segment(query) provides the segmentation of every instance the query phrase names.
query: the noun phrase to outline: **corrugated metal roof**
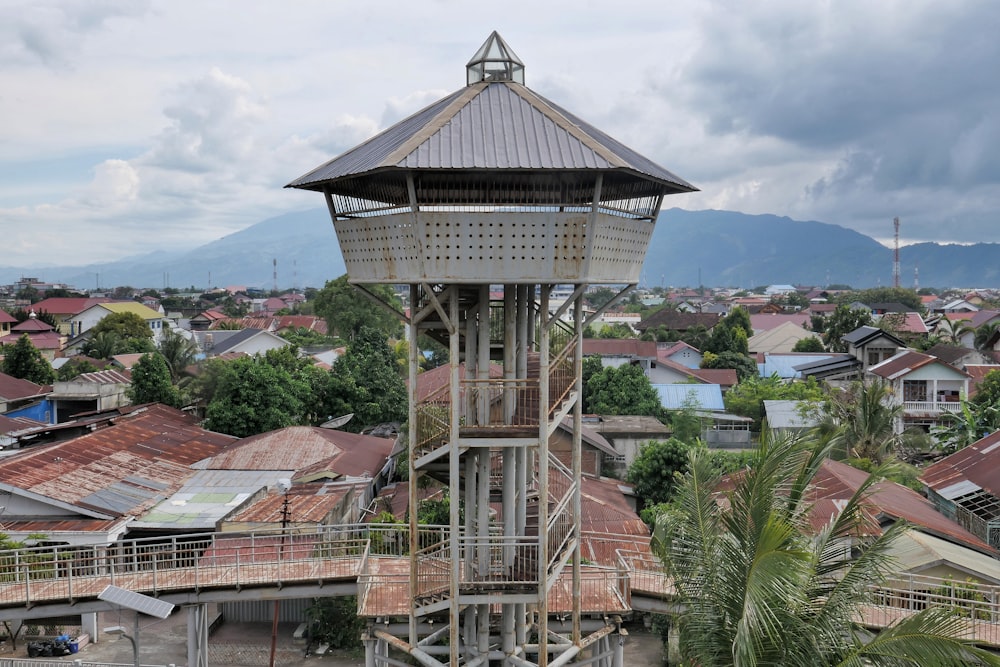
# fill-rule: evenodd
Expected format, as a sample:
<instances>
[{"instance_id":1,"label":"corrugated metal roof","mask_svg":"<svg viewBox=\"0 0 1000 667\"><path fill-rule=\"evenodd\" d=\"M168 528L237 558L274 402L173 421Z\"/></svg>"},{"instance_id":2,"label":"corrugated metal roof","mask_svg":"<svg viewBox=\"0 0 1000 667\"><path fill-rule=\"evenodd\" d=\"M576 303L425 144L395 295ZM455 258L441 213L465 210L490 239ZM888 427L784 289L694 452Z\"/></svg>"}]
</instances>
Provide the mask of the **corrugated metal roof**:
<instances>
[{"instance_id":1,"label":"corrugated metal roof","mask_svg":"<svg viewBox=\"0 0 1000 667\"><path fill-rule=\"evenodd\" d=\"M191 474L190 464L213 455L236 440L231 436L210 432L196 426L190 416L167 406L152 404L113 419L111 425L88 434L62 442L28 448L0 461L0 478L9 488L78 507L83 511L116 514L140 514L153 505L166 490L179 488Z\"/></svg>"},{"instance_id":2,"label":"corrugated metal roof","mask_svg":"<svg viewBox=\"0 0 1000 667\"><path fill-rule=\"evenodd\" d=\"M245 470L290 470L299 475L317 472L321 470L348 476L376 475L383 466L392 448L393 440L328 429L302 426L286 428L242 439L236 445L203 464L208 469Z\"/></svg>"},{"instance_id":3,"label":"corrugated metal roof","mask_svg":"<svg viewBox=\"0 0 1000 667\"><path fill-rule=\"evenodd\" d=\"M720 384L654 384L653 387L659 395L662 406L667 409L681 409L685 407L691 407L695 409L714 411L724 411L725 407L723 402Z\"/></svg>"},{"instance_id":4,"label":"corrugated metal roof","mask_svg":"<svg viewBox=\"0 0 1000 667\"><path fill-rule=\"evenodd\" d=\"M944 491L964 482L969 482L1000 500L1000 451L993 446L1000 443L1000 431L996 431L974 443L936 462L927 468L921 476L922 482L942 496Z\"/></svg>"},{"instance_id":5,"label":"corrugated metal roof","mask_svg":"<svg viewBox=\"0 0 1000 667\"><path fill-rule=\"evenodd\" d=\"M470 85L438 101L347 152L291 182L288 186L316 189L318 184L384 169L487 169L626 170L671 185L676 192L697 190L687 182L523 86L513 82L505 81Z\"/></svg>"}]
</instances>

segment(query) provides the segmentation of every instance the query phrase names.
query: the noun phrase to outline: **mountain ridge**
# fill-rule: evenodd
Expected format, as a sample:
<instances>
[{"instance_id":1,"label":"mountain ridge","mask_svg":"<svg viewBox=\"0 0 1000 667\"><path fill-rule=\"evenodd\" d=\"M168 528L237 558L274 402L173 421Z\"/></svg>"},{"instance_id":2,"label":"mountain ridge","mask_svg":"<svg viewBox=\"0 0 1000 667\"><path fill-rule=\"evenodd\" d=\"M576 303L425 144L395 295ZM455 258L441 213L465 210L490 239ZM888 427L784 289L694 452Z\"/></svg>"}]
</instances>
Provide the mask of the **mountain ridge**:
<instances>
[{"instance_id":1,"label":"mountain ridge","mask_svg":"<svg viewBox=\"0 0 1000 667\"><path fill-rule=\"evenodd\" d=\"M801 221L770 214L751 215L732 211L669 209L660 212L641 276L645 286L725 286L746 288L777 283L807 285L845 284L860 288L892 284L893 250L858 232L832 223ZM342 256L326 208L292 211L265 220L211 242L186 251L154 251L111 262L83 266L28 269L0 267L0 283L12 283L26 274L84 289L97 282L103 287L130 285L136 287L204 287L240 285L270 289L276 280L280 289L317 287L345 273ZM900 248L901 284L911 288L919 270L919 284L938 288L1000 286L1000 243L956 244L920 243Z\"/></svg>"}]
</instances>

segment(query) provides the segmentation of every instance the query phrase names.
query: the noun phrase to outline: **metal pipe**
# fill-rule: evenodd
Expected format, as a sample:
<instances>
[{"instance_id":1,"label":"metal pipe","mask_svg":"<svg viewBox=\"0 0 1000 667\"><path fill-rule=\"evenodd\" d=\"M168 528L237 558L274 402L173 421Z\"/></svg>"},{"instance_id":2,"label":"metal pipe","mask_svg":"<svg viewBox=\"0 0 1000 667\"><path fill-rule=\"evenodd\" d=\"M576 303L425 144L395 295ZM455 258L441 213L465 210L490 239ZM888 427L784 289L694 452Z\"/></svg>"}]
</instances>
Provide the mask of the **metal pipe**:
<instances>
[{"instance_id":1,"label":"metal pipe","mask_svg":"<svg viewBox=\"0 0 1000 667\"><path fill-rule=\"evenodd\" d=\"M381 630L376 630L375 635L397 649L411 655L422 664L428 667L444 667L443 663L440 662L427 653L416 647L411 646L405 642ZM458 664L454 660L451 664Z\"/></svg>"}]
</instances>

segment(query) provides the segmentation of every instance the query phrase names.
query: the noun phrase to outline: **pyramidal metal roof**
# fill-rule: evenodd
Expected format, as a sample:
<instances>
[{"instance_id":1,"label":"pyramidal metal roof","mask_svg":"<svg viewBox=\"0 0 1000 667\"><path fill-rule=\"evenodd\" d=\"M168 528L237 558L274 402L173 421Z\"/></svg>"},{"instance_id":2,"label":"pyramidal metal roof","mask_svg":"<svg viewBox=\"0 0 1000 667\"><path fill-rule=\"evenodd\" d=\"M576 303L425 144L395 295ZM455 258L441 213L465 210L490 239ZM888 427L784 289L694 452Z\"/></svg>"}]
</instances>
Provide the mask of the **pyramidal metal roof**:
<instances>
[{"instance_id":1,"label":"pyramidal metal roof","mask_svg":"<svg viewBox=\"0 0 1000 667\"><path fill-rule=\"evenodd\" d=\"M332 182L382 170L620 170L666 184L674 193L698 190L679 177L519 83L516 79L523 80L523 65L495 32L469 63L469 79L474 82L419 111L361 144L293 181L286 186L320 191Z\"/></svg>"}]
</instances>

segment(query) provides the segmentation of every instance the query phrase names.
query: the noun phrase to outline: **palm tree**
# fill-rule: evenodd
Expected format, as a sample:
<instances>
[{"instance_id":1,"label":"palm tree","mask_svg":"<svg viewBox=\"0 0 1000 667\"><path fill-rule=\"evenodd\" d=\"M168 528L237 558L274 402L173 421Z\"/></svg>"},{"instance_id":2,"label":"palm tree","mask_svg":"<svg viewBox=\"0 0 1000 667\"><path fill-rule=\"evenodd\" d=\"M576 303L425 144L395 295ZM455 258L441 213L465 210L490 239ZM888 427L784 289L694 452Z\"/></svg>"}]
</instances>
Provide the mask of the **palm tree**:
<instances>
[{"instance_id":1,"label":"palm tree","mask_svg":"<svg viewBox=\"0 0 1000 667\"><path fill-rule=\"evenodd\" d=\"M905 527L899 522L874 539L858 537L864 521L861 502L868 489L867 483L817 535L811 535L807 488L830 449L787 438L780 440L765 439L749 468L738 476L732 491L718 494L719 478L701 449L691 449L689 469L678 487L675 509L659 515L653 541L673 582L679 611L677 621L684 664L706 667L803 666L937 666L1000 665L1000 658L961 640L963 620L942 607L932 607L904 619L874 636L857 624L865 604L872 600L872 586L884 582L893 571L889 548Z\"/></svg>"},{"instance_id":2,"label":"palm tree","mask_svg":"<svg viewBox=\"0 0 1000 667\"><path fill-rule=\"evenodd\" d=\"M184 370L193 363L198 352L198 347L196 343L175 330L167 328L159 345L159 350L165 360L170 373L172 382L176 384Z\"/></svg>"},{"instance_id":3,"label":"palm tree","mask_svg":"<svg viewBox=\"0 0 1000 667\"><path fill-rule=\"evenodd\" d=\"M964 320L953 320L943 317L940 321L937 329L939 334L947 341L952 344L958 345L962 343L962 338L966 335L976 330Z\"/></svg>"},{"instance_id":4,"label":"palm tree","mask_svg":"<svg viewBox=\"0 0 1000 667\"><path fill-rule=\"evenodd\" d=\"M93 358L100 359L109 359L116 354L121 352L123 342L121 337L116 333L112 331L102 331L93 335L90 340L85 349L85 354Z\"/></svg>"},{"instance_id":5,"label":"palm tree","mask_svg":"<svg viewBox=\"0 0 1000 667\"><path fill-rule=\"evenodd\" d=\"M880 378L871 378L853 383L845 392L832 397L825 407L826 414L824 428L828 434L835 451L846 457L866 458L880 464L898 449L902 441L902 435L895 430L902 408L891 400L891 386Z\"/></svg>"},{"instance_id":6,"label":"palm tree","mask_svg":"<svg viewBox=\"0 0 1000 667\"><path fill-rule=\"evenodd\" d=\"M988 322L975 329L974 346L977 351L984 352L989 350L989 344L1000 328L1000 323L996 322Z\"/></svg>"}]
</instances>

